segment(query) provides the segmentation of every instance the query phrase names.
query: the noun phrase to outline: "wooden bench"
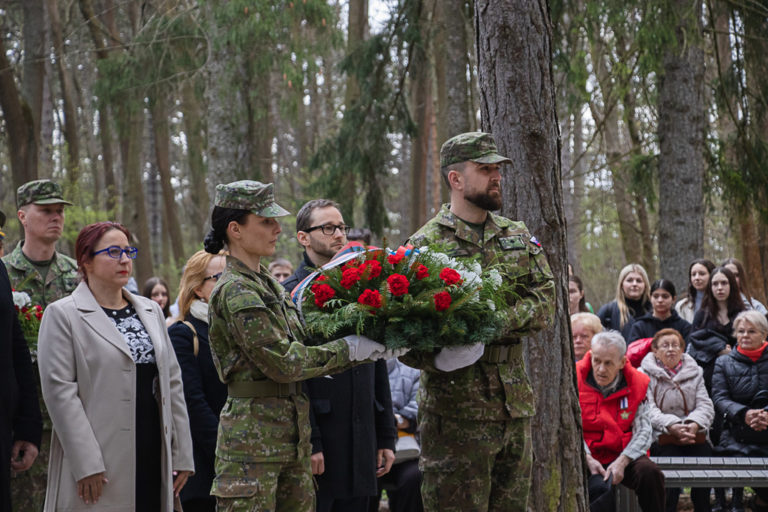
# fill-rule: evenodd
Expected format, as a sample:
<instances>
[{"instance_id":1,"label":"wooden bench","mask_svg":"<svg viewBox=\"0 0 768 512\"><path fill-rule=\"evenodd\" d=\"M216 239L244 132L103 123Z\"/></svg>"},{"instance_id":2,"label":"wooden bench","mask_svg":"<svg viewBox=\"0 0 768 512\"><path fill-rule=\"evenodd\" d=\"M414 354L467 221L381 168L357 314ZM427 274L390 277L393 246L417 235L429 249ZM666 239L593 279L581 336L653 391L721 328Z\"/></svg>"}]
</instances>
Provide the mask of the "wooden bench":
<instances>
[{"instance_id":1,"label":"wooden bench","mask_svg":"<svg viewBox=\"0 0 768 512\"><path fill-rule=\"evenodd\" d=\"M768 458L740 457L650 457L664 473L666 488L684 487L768 487ZM640 509L634 492L619 484L616 495L616 512L639 512Z\"/></svg>"}]
</instances>

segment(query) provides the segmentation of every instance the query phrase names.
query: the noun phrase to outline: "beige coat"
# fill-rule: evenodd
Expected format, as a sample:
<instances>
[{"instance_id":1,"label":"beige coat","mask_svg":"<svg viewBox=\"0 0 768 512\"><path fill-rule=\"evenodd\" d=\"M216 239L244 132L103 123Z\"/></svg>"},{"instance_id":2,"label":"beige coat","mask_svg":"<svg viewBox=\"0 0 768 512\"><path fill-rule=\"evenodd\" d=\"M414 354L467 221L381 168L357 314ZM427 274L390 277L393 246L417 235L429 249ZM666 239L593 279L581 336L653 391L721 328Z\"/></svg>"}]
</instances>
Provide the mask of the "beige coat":
<instances>
[{"instance_id":1,"label":"beige coat","mask_svg":"<svg viewBox=\"0 0 768 512\"><path fill-rule=\"evenodd\" d=\"M42 320L39 337L39 363L43 396L53 422L45 511L94 510L134 512L136 368L129 350L122 336L98 304L86 284L82 282L71 295L48 306ZM180 371L159 306L146 298L133 295L124 290L124 297L132 304L153 342L159 377L163 436L162 471L163 512L172 511L172 470L193 470L192 445ZM103 471L109 481L97 505L86 505L77 495L76 482L83 478Z\"/></svg>"}]
</instances>

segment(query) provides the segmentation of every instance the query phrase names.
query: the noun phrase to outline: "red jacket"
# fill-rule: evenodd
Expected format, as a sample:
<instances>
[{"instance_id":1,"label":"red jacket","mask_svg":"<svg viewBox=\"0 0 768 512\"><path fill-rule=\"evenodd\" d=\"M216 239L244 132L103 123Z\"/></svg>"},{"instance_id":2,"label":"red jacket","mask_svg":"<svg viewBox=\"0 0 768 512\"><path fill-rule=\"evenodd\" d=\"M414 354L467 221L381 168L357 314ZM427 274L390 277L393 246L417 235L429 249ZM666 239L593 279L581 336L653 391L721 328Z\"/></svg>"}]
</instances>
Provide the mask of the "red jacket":
<instances>
[{"instance_id":1,"label":"red jacket","mask_svg":"<svg viewBox=\"0 0 768 512\"><path fill-rule=\"evenodd\" d=\"M585 440L593 457L603 464L609 464L617 458L632 438L632 426L638 406L646 397L646 393L650 378L632 367L628 360L622 369L627 385L605 398L599 390L587 383L587 377L591 371L591 353L589 352L576 365L576 371Z\"/></svg>"}]
</instances>

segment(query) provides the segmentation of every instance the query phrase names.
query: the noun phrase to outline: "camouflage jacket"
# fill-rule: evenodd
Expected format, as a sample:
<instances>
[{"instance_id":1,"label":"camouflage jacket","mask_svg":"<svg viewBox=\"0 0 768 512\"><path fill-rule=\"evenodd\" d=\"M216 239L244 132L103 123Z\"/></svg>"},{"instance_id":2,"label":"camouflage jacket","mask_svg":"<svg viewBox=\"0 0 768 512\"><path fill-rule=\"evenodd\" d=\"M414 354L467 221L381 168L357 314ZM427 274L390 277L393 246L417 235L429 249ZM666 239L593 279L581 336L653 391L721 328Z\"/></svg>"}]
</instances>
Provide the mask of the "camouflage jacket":
<instances>
[{"instance_id":1,"label":"camouflage jacket","mask_svg":"<svg viewBox=\"0 0 768 512\"><path fill-rule=\"evenodd\" d=\"M79 282L76 263L73 259L58 252L54 252L54 257L44 282L42 276L35 267L22 253L23 241L20 241L11 253L1 258L7 268L12 285L15 290L25 292L29 295L33 305L39 305L44 309L51 303L71 294ZM31 349L36 354L36 340L28 340Z\"/></svg>"},{"instance_id":2,"label":"camouflage jacket","mask_svg":"<svg viewBox=\"0 0 768 512\"><path fill-rule=\"evenodd\" d=\"M219 280L209 299L209 339L219 377L224 383L271 380L282 383L294 382L343 370L349 366L349 352L346 342L338 340L319 346L308 347L302 343L305 335L297 310L282 287L263 265L257 273L232 256L228 256L226 270ZM286 462L309 457L311 451L310 440L309 401L304 394L283 398L228 398L221 415L217 448L217 475L212 494L225 496L234 491L233 487L250 481L249 462Z\"/></svg>"},{"instance_id":3,"label":"camouflage jacket","mask_svg":"<svg viewBox=\"0 0 768 512\"><path fill-rule=\"evenodd\" d=\"M542 249L529 232L523 222L513 221L490 213L485 223L483 238L467 224L452 213L446 203L437 215L410 237L409 243L417 247L433 244L443 245L454 258L476 259L484 266L499 264L503 266L503 276L514 284L515 302L510 308L507 329L494 344L520 346L520 338L543 328L554 312L554 279ZM513 360L503 363L491 363L480 361L466 368L446 373L435 369L433 365L434 353L412 352L400 358L406 364L423 369L421 386L422 400L420 410L458 418L485 421L496 421L519 417L528 417L534 414L534 399L523 361L521 346Z\"/></svg>"}]
</instances>

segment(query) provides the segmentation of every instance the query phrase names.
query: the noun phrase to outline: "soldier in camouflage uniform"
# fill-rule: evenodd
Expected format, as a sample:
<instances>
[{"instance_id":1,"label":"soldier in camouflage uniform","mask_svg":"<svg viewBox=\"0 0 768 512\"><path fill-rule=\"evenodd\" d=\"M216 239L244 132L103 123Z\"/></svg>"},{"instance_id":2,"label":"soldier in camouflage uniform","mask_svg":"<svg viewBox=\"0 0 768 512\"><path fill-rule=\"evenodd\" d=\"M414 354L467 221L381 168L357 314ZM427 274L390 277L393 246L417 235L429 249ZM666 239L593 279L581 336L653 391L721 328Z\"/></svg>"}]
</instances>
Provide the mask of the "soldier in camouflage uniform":
<instances>
[{"instance_id":1,"label":"soldier in camouflage uniform","mask_svg":"<svg viewBox=\"0 0 768 512\"><path fill-rule=\"evenodd\" d=\"M17 216L24 230L24 240L20 241L11 253L1 259L6 265L12 286L18 291L24 291L29 295L33 305L39 305L44 309L49 304L70 294L76 286L78 281L76 261L56 251L54 246L62 234L64 219L64 206L72 204L63 199L61 186L50 180L36 180L24 184L17 189ZM43 507L46 489L51 422L40 394L40 403L43 416L43 437L37 460L30 470L12 476L11 488L14 511L40 511ZM39 383L39 373L36 362L37 339L28 337L27 341L34 362L33 367Z\"/></svg>"},{"instance_id":2,"label":"soldier in camouflage uniform","mask_svg":"<svg viewBox=\"0 0 768 512\"><path fill-rule=\"evenodd\" d=\"M442 174L451 191L451 202L409 239L417 247L433 244L443 244L454 257L478 260L483 265L504 264L504 278L514 285L515 299L509 311L508 330L484 350L446 348L436 353L412 352L401 359L407 364L422 369L420 416L422 447L420 466L424 475L422 489L425 511L526 511L532 460L530 436L530 418L534 413L534 399L524 366L521 338L544 327L554 308L554 280L542 248L522 222L513 221L490 213L501 207L499 164L510 161L498 154L492 135L473 131L450 138L441 148Z\"/></svg>"},{"instance_id":3,"label":"soldier in camouflage uniform","mask_svg":"<svg viewBox=\"0 0 768 512\"><path fill-rule=\"evenodd\" d=\"M211 229L205 240L205 250L216 255L226 244L230 252L226 269L212 292L209 304L210 326L210 342L219 376L228 386L228 399L221 413L217 444L215 475L211 493L217 497L217 510L230 512L271 511L301 512L314 510L315 500L310 462L309 400L301 391L300 380L344 370L359 361L393 355L381 345L363 337L352 336L311 347L303 345L305 334L296 309L281 286L261 263L261 257L272 255L281 229L275 217L289 214L274 202L272 185L251 181L241 181L217 186Z\"/></svg>"}]
</instances>

